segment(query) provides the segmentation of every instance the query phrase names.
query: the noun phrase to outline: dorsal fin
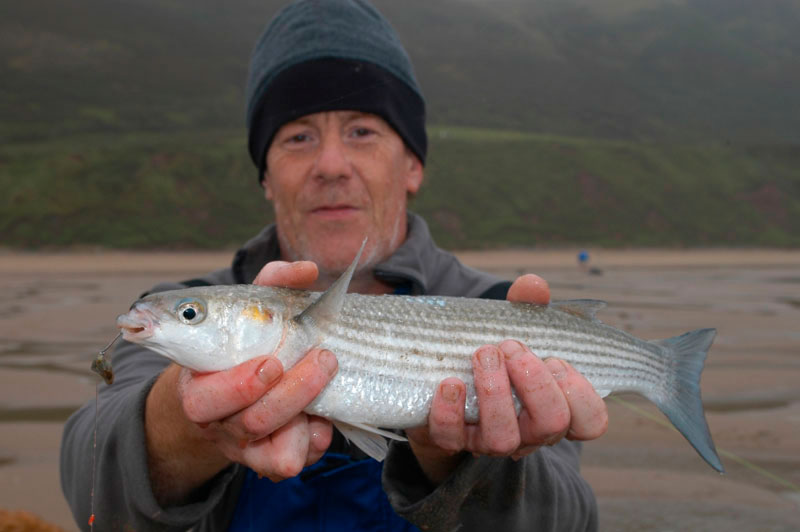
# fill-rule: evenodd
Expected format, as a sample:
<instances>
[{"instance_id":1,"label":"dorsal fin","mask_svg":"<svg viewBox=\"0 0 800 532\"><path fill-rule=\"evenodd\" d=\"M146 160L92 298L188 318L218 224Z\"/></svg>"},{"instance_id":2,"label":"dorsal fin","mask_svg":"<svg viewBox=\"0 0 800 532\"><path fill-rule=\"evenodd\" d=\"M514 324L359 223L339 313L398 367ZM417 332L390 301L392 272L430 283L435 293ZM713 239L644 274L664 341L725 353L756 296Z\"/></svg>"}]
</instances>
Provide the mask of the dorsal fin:
<instances>
[{"instance_id":1,"label":"dorsal fin","mask_svg":"<svg viewBox=\"0 0 800 532\"><path fill-rule=\"evenodd\" d=\"M297 316L293 319L304 326L310 326L318 330L335 321L336 320L343 305L345 296L349 285L367 241L365 237L359 250L350 266L345 271L318 299Z\"/></svg>"},{"instance_id":2,"label":"dorsal fin","mask_svg":"<svg viewBox=\"0 0 800 532\"><path fill-rule=\"evenodd\" d=\"M585 299L577 299L573 300L552 301L549 306L590 321L599 321L596 316L597 312L603 309L607 306L606 302L601 300Z\"/></svg>"}]
</instances>

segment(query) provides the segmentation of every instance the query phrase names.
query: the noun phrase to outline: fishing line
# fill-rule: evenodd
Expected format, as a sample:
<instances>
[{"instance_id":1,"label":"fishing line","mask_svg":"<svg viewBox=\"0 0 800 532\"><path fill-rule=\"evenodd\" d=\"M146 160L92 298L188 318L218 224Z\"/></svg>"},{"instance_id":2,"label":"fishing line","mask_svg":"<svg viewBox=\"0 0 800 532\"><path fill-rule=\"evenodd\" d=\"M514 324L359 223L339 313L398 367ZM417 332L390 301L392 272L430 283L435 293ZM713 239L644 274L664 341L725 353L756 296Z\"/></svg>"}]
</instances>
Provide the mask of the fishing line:
<instances>
[{"instance_id":1,"label":"fishing line","mask_svg":"<svg viewBox=\"0 0 800 532\"><path fill-rule=\"evenodd\" d=\"M95 388L95 406L94 429L93 447L92 456L92 480L91 497L90 517L88 523L90 527L90 530L93 530L93 524L95 519L94 508L94 499L96 476L96 456L97 434L98 413L99 393L99 382L97 382Z\"/></svg>"},{"instance_id":2,"label":"fishing line","mask_svg":"<svg viewBox=\"0 0 800 532\"><path fill-rule=\"evenodd\" d=\"M734 461L748 469L769 479L792 491L800 492L800 487L792 482L781 477L765 469L746 459L724 449L718 448L718 453ZM644 417L653 421L662 426L679 433L673 426L662 419L655 416L643 409L616 396L611 396L607 398L620 404Z\"/></svg>"},{"instance_id":3,"label":"fishing line","mask_svg":"<svg viewBox=\"0 0 800 532\"><path fill-rule=\"evenodd\" d=\"M98 424L99 394L100 382L95 385L95 407L93 439L92 458L92 483L90 499L91 500L90 511L90 517L88 521L91 530L93 530L93 526L95 519L94 506L96 479L96 455ZM103 378L105 382L109 385L113 382L113 373L111 369L111 364L106 355L113 345L122 335L121 331L104 349L100 350L96 358L92 364L92 370Z\"/></svg>"}]
</instances>

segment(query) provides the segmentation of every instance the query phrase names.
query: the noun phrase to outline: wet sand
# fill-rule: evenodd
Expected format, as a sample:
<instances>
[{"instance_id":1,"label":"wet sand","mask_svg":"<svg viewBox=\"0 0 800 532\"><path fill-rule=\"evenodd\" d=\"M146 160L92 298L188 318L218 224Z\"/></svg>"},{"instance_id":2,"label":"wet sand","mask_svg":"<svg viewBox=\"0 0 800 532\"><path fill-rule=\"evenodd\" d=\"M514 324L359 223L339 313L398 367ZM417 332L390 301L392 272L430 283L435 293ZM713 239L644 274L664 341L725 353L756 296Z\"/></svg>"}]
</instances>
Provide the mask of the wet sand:
<instances>
[{"instance_id":1,"label":"wet sand","mask_svg":"<svg viewBox=\"0 0 800 532\"><path fill-rule=\"evenodd\" d=\"M658 423L664 419L652 404L631 395L609 400L610 429L602 439L586 444L582 469L598 494L602 530L796 530L800 521L800 300L800 251L747 250L639 251L592 250L592 265L602 270L602 276L580 272L575 261L577 250L470 252L460 254L466 263L511 278L521 273L536 272L549 280L554 299L595 298L610 302L600 318L643 338L665 338L699 327L717 327L718 335L708 359L701 386L709 423L728 473L722 477L709 468L680 435ZM87 369L93 357L115 334L114 317L125 310L140 293L159 281L186 279L227 265L232 253L96 253L40 254L0 252L0 509L27 510L68 530L77 530L61 494L58 473L58 450L63 422L72 410L93 396L96 379Z\"/></svg>"}]
</instances>

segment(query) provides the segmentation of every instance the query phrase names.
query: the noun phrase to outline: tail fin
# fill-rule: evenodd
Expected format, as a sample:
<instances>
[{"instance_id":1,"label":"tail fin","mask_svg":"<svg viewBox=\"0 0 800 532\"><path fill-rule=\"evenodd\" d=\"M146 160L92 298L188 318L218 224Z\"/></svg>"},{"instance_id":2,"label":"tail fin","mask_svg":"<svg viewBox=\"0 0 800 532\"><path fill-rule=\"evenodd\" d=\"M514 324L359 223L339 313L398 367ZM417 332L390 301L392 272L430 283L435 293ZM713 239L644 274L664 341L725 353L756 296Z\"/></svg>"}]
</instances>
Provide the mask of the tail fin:
<instances>
[{"instance_id":1,"label":"tail fin","mask_svg":"<svg viewBox=\"0 0 800 532\"><path fill-rule=\"evenodd\" d=\"M656 404L707 463L723 474L724 469L713 443L705 417L700 392L699 383L707 352L716 336L716 329L699 329L669 339L659 340L653 342L666 348L673 365L674 372L664 382L663 387L648 398Z\"/></svg>"}]
</instances>

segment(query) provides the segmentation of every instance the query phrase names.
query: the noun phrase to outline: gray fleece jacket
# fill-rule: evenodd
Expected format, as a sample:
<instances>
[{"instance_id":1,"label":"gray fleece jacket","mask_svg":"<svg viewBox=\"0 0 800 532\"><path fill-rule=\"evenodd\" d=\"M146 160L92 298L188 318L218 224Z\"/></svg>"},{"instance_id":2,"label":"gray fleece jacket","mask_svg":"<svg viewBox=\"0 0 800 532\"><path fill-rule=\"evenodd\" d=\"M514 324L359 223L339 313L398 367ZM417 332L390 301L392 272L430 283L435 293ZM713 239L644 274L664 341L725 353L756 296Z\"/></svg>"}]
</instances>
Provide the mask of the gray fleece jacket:
<instances>
[{"instance_id":1,"label":"gray fleece jacket","mask_svg":"<svg viewBox=\"0 0 800 532\"><path fill-rule=\"evenodd\" d=\"M589 530L597 529L597 508L592 490L579 473L580 444L564 440L553 447L546 447L520 460L487 457L467 458L447 481L436 487L430 486L406 443L393 442L384 464L382 485L396 513L422 529L446 531ZM137 345L121 341L112 355L117 379L112 386L101 385L97 441L97 477L94 500L96 530L176 531L181 530L212 531L228 529L243 482L246 468L237 464L227 467L182 506L161 508L154 498L149 480L144 431L144 402L155 379L169 364L168 360ZM393 256L375 268L375 276L390 283L410 286L411 293L473 297L503 297L508 285L495 277L463 266L454 256L436 247L422 218L409 214L409 237ZM73 415L65 425L61 451L61 486L79 527L87 531L90 513L93 431L95 406L93 400ZM251 283L264 264L280 257L274 225L268 227L238 251L231 266L188 284L222 284ZM349 448L338 435L331 446L358 455L359 449ZM155 291L186 287L176 283L156 286Z\"/></svg>"}]
</instances>

